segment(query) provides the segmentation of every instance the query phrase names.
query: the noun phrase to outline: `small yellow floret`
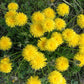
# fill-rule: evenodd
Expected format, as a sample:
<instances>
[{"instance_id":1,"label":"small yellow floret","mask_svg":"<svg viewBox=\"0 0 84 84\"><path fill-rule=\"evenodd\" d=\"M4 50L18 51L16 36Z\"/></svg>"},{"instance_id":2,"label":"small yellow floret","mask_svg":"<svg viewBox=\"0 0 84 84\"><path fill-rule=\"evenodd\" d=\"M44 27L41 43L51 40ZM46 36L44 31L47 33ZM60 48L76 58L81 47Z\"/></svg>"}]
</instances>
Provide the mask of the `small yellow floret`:
<instances>
[{"instance_id":1,"label":"small yellow floret","mask_svg":"<svg viewBox=\"0 0 84 84\"><path fill-rule=\"evenodd\" d=\"M63 57L58 57L56 60L56 69L60 71L66 71L67 70L69 66L69 62L68 59L62 56Z\"/></svg>"},{"instance_id":2,"label":"small yellow floret","mask_svg":"<svg viewBox=\"0 0 84 84\"><path fill-rule=\"evenodd\" d=\"M34 58L35 58L35 57L37 53L37 48L34 46L30 44L28 44L24 49L23 47L22 56L23 56L25 60L30 61Z\"/></svg>"},{"instance_id":3,"label":"small yellow floret","mask_svg":"<svg viewBox=\"0 0 84 84\"><path fill-rule=\"evenodd\" d=\"M67 4L63 3L61 4L59 4L57 8L57 13L61 16L68 15L69 13L69 6Z\"/></svg>"},{"instance_id":4,"label":"small yellow floret","mask_svg":"<svg viewBox=\"0 0 84 84\"><path fill-rule=\"evenodd\" d=\"M45 19L45 20L42 24L44 30L48 32L52 31L55 27L55 22L53 20L49 19Z\"/></svg>"},{"instance_id":5,"label":"small yellow floret","mask_svg":"<svg viewBox=\"0 0 84 84\"><path fill-rule=\"evenodd\" d=\"M8 50L11 48L12 44L11 39L10 38L6 36L2 36L0 40L0 50L5 50L3 51Z\"/></svg>"},{"instance_id":6,"label":"small yellow floret","mask_svg":"<svg viewBox=\"0 0 84 84\"><path fill-rule=\"evenodd\" d=\"M77 16L77 24L82 28L84 28L84 14L81 14Z\"/></svg>"},{"instance_id":7,"label":"small yellow floret","mask_svg":"<svg viewBox=\"0 0 84 84\"><path fill-rule=\"evenodd\" d=\"M55 71L51 72L48 76L48 79L50 83L51 84L66 84L66 80L65 79L62 75L62 74L57 71Z\"/></svg>"},{"instance_id":8,"label":"small yellow floret","mask_svg":"<svg viewBox=\"0 0 84 84\"><path fill-rule=\"evenodd\" d=\"M33 67L31 68L37 70L41 69L46 66L47 62L46 63L47 58L45 58L45 55L43 53L39 52L38 52L36 56L33 60L30 61L30 65Z\"/></svg>"},{"instance_id":9,"label":"small yellow floret","mask_svg":"<svg viewBox=\"0 0 84 84\"><path fill-rule=\"evenodd\" d=\"M32 76L27 80L26 84L41 84L41 82L38 76L34 76L33 78Z\"/></svg>"},{"instance_id":10,"label":"small yellow floret","mask_svg":"<svg viewBox=\"0 0 84 84\"><path fill-rule=\"evenodd\" d=\"M23 13L19 12L16 16L15 20L16 18L16 25L20 26L24 26L27 22L28 18L27 15L26 15Z\"/></svg>"},{"instance_id":11,"label":"small yellow floret","mask_svg":"<svg viewBox=\"0 0 84 84\"><path fill-rule=\"evenodd\" d=\"M0 72L7 73L11 72L12 68L12 65L11 67L12 63L10 63L10 61L8 57L4 57L6 58L1 59L0 64Z\"/></svg>"},{"instance_id":12,"label":"small yellow floret","mask_svg":"<svg viewBox=\"0 0 84 84\"><path fill-rule=\"evenodd\" d=\"M32 22L39 22L39 23L43 22L45 18L43 14L39 11L38 12L34 12L32 16Z\"/></svg>"},{"instance_id":13,"label":"small yellow floret","mask_svg":"<svg viewBox=\"0 0 84 84\"><path fill-rule=\"evenodd\" d=\"M5 18L7 19L5 20L7 25L12 28L15 27L16 23L16 21L14 17L7 17L9 18Z\"/></svg>"},{"instance_id":14,"label":"small yellow floret","mask_svg":"<svg viewBox=\"0 0 84 84\"><path fill-rule=\"evenodd\" d=\"M37 23L32 23L34 24L30 25L30 30L31 34L35 37L39 37L43 36L44 32L44 30L41 24Z\"/></svg>"},{"instance_id":15,"label":"small yellow floret","mask_svg":"<svg viewBox=\"0 0 84 84\"><path fill-rule=\"evenodd\" d=\"M84 54L78 53L74 56L74 60L81 62L77 64L79 67L83 67L84 65Z\"/></svg>"},{"instance_id":16,"label":"small yellow floret","mask_svg":"<svg viewBox=\"0 0 84 84\"><path fill-rule=\"evenodd\" d=\"M72 29L66 28L68 29L65 29L62 33L62 37L63 35L64 40L69 41L72 39L73 39L73 38L75 34L74 30Z\"/></svg>"},{"instance_id":17,"label":"small yellow floret","mask_svg":"<svg viewBox=\"0 0 84 84\"><path fill-rule=\"evenodd\" d=\"M54 38L55 39L57 44L60 45L64 42L63 41L61 33L55 32L53 32L51 36L51 38Z\"/></svg>"},{"instance_id":18,"label":"small yellow floret","mask_svg":"<svg viewBox=\"0 0 84 84\"><path fill-rule=\"evenodd\" d=\"M11 3L9 3L8 6L8 10L11 10L16 11L18 8L18 4L13 2Z\"/></svg>"},{"instance_id":19,"label":"small yellow floret","mask_svg":"<svg viewBox=\"0 0 84 84\"><path fill-rule=\"evenodd\" d=\"M55 21L55 27L57 30L61 30L65 28L66 27L66 23L63 19L59 18L56 18Z\"/></svg>"},{"instance_id":20,"label":"small yellow floret","mask_svg":"<svg viewBox=\"0 0 84 84\"><path fill-rule=\"evenodd\" d=\"M68 45L71 47L75 47L79 45L79 37L81 37L77 34L75 34L73 38L73 40L72 38L69 42L68 40Z\"/></svg>"},{"instance_id":21,"label":"small yellow floret","mask_svg":"<svg viewBox=\"0 0 84 84\"><path fill-rule=\"evenodd\" d=\"M48 39L45 45L46 50L51 51L55 51L57 49L58 45L59 44L55 42L57 41L53 38L49 38L51 39Z\"/></svg>"},{"instance_id":22,"label":"small yellow floret","mask_svg":"<svg viewBox=\"0 0 84 84\"><path fill-rule=\"evenodd\" d=\"M5 15L5 19L9 17L14 17L14 19L17 14L17 12L15 11L8 11Z\"/></svg>"},{"instance_id":23,"label":"small yellow floret","mask_svg":"<svg viewBox=\"0 0 84 84\"><path fill-rule=\"evenodd\" d=\"M8 57L4 57L1 61L1 63L9 63L10 61Z\"/></svg>"},{"instance_id":24,"label":"small yellow floret","mask_svg":"<svg viewBox=\"0 0 84 84\"><path fill-rule=\"evenodd\" d=\"M38 44L37 44L41 51L42 50L46 50L45 47L45 46L47 39L46 37L42 37L42 39L41 37L39 41L38 39Z\"/></svg>"},{"instance_id":25,"label":"small yellow floret","mask_svg":"<svg viewBox=\"0 0 84 84\"><path fill-rule=\"evenodd\" d=\"M46 18L54 19L55 18L55 14L56 14L54 10L51 8L49 7L43 10L43 14L44 14Z\"/></svg>"}]
</instances>

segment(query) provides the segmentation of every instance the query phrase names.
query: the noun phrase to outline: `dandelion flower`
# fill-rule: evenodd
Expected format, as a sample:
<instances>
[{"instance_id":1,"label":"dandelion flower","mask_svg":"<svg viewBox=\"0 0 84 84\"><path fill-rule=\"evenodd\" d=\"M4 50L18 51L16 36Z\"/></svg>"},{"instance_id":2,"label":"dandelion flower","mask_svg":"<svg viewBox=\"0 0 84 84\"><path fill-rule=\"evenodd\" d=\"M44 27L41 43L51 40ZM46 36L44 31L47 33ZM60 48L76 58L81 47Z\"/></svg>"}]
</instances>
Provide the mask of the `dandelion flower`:
<instances>
[{"instance_id":1,"label":"dandelion flower","mask_svg":"<svg viewBox=\"0 0 84 84\"><path fill-rule=\"evenodd\" d=\"M54 19L55 18L55 14L56 14L54 10L51 8L49 7L43 10L43 14L44 14L46 18Z\"/></svg>"},{"instance_id":2,"label":"dandelion flower","mask_svg":"<svg viewBox=\"0 0 84 84\"><path fill-rule=\"evenodd\" d=\"M63 35L64 40L69 41L72 39L73 39L73 38L75 34L74 30L72 29L66 28L68 29L65 29L62 33L62 37Z\"/></svg>"},{"instance_id":3,"label":"dandelion flower","mask_svg":"<svg viewBox=\"0 0 84 84\"><path fill-rule=\"evenodd\" d=\"M10 38L6 36L2 36L0 40L0 50L5 50L3 51L8 50L12 47L12 43Z\"/></svg>"},{"instance_id":4,"label":"dandelion flower","mask_svg":"<svg viewBox=\"0 0 84 84\"><path fill-rule=\"evenodd\" d=\"M82 28L84 28L84 14L81 14L77 16L77 24Z\"/></svg>"},{"instance_id":5,"label":"dandelion flower","mask_svg":"<svg viewBox=\"0 0 84 84\"><path fill-rule=\"evenodd\" d=\"M53 20L49 19L45 19L45 20L42 24L44 30L48 32L52 31L53 30L55 26L55 22Z\"/></svg>"},{"instance_id":6,"label":"dandelion flower","mask_svg":"<svg viewBox=\"0 0 84 84\"><path fill-rule=\"evenodd\" d=\"M75 47L79 45L79 35L77 34L75 34L73 38L73 40L72 38L69 42L68 40L68 45L71 47Z\"/></svg>"},{"instance_id":7,"label":"dandelion flower","mask_svg":"<svg viewBox=\"0 0 84 84\"><path fill-rule=\"evenodd\" d=\"M56 50L58 46L58 44L57 44L55 39L53 38L49 38L51 39L48 39L45 45L46 50L51 51L51 52Z\"/></svg>"},{"instance_id":8,"label":"dandelion flower","mask_svg":"<svg viewBox=\"0 0 84 84\"><path fill-rule=\"evenodd\" d=\"M31 34L35 37L39 37L43 36L44 32L44 30L41 24L37 23L32 23L34 24L30 25L30 30Z\"/></svg>"},{"instance_id":9,"label":"dandelion flower","mask_svg":"<svg viewBox=\"0 0 84 84\"><path fill-rule=\"evenodd\" d=\"M1 61L1 63L9 63L10 61L8 57L4 57Z\"/></svg>"},{"instance_id":10,"label":"dandelion flower","mask_svg":"<svg viewBox=\"0 0 84 84\"><path fill-rule=\"evenodd\" d=\"M30 44L26 44L28 45L24 48L23 47L22 56L23 56L25 60L30 61L34 58L35 58L37 52L37 48L34 46Z\"/></svg>"},{"instance_id":11,"label":"dandelion flower","mask_svg":"<svg viewBox=\"0 0 84 84\"><path fill-rule=\"evenodd\" d=\"M12 63L10 63L10 61L8 57L4 57L6 58L1 59L0 64L0 72L6 73L10 73L12 69Z\"/></svg>"},{"instance_id":12,"label":"dandelion flower","mask_svg":"<svg viewBox=\"0 0 84 84\"><path fill-rule=\"evenodd\" d=\"M68 15L69 13L69 6L67 4L63 3L62 3L58 5L57 9L56 9L58 14L61 16Z\"/></svg>"},{"instance_id":13,"label":"dandelion flower","mask_svg":"<svg viewBox=\"0 0 84 84\"><path fill-rule=\"evenodd\" d=\"M80 46L84 46L84 34L82 34L84 33L80 34L79 43Z\"/></svg>"},{"instance_id":14,"label":"dandelion flower","mask_svg":"<svg viewBox=\"0 0 84 84\"><path fill-rule=\"evenodd\" d=\"M7 13L6 11L5 18L5 19L9 17L14 17L14 19L17 14L17 12L15 11L8 11Z\"/></svg>"},{"instance_id":15,"label":"dandelion flower","mask_svg":"<svg viewBox=\"0 0 84 84\"><path fill-rule=\"evenodd\" d=\"M63 19L59 18L56 18L55 21L55 27L57 30L61 30L65 28L66 27L66 23Z\"/></svg>"},{"instance_id":16,"label":"dandelion flower","mask_svg":"<svg viewBox=\"0 0 84 84\"><path fill-rule=\"evenodd\" d=\"M57 71L53 71L48 75L48 79L50 83L51 84L66 84L66 80L65 79L62 75L62 74Z\"/></svg>"},{"instance_id":17,"label":"dandelion flower","mask_svg":"<svg viewBox=\"0 0 84 84\"><path fill-rule=\"evenodd\" d=\"M55 39L57 44L60 45L64 42L63 41L61 33L55 32L53 32L51 36L51 38L54 38Z\"/></svg>"},{"instance_id":18,"label":"dandelion flower","mask_svg":"<svg viewBox=\"0 0 84 84\"><path fill-rule=\"evenodd\" d=\"M7 17L5 21L8 26L12 28L15 27L16 23L16 21L14 17L8 17L8 19Z\"/></svg>"},{"instance_id":19,"label":"dandelion flower","mask_svg":"<svg viewBox=\"0 0 84 84\"><path fill-rule=\"evenodd\" d=\"M46 37L42 37L42 39L41 37L39 41L38 39L38 44L37 44L41 51L42 50L46 50L45 47L45 46L47 39Z\"/></svg>"},{"instance_id":20,"label":"dandelion flower","mask_svg":"<svg viewBox=\"0 0 84 84\"><path fill-rule=\"evenodd\" d=\"M56 68L57 70L62 71L62 72L67 70L69 66L69 62L68 59L62 56L60 58L59 56L56 60L56 61L55 65L56 63Z\"/></svg>"},{"instance_id":21,"label":"dandelion flower","mask_svg":"<svg viewBox=\"0 0 84 84\"><path fill-rule=\"evenodd\" d=\"M33 60L30 61L30 65L33 67L31 68L37 70L41 69L46 66L47 63L46 62L47 59L45 57L43 53L39 52L38 52L36 56Z\"/></svg>"},{"instance_id":22,"label":"dandelion flower","mask_svg":"<svg viewBox=\"0 0 84 84\"><path fill-rule=\"evenodd\" d=\"M38 76L34 76L34 77L31 76L27 81L27 83L25 84L41 84L41 82Z\"/></svg>"},{"instance_id":23,"label":"dandelion flower","mask_svg":"<svg viewBox=\"0 0 84 84\"><path fill-rule=\"evenodd\" d=\"M74 60L79 61L81 63L77 64L79 67L83 67L84 65L84 54L78 53L74 56Z\"/></svg>"},{"instance_id":24,"label":"dandelion flower","mask_svg":"<svg viewBox=\"0 0 84 84\"><path fill-rule=\"evenodd\" d=\"M0 63L0 72L7 73L11 72L12 69L11 64L12 63L5 63L7 64L3 63ZM5 66L5 67L4 68L4 66Z\"/></svg>"},{"instance_id":25,"label":"dandelion flower","mask_svg":"<svg viewBox=\"0 0 84 84\"><path fill-rule=\"evenodd\" d=\"M11 2L13 3L9 3L8 6L8 10L10 11L11 10L16 11L18 8L19 7L17 3Z\"/></svg>"},{"instance_id":26,"label":"dandelion flower","mask_svg":"<svg viewBox=\"0 0 84 84\"><path fill-rule=\"evenodd\" d=\"M39 22L39 23L43 22L45 18L43 14L39 11L38 12L34 12L32 16L32 22Z\"/></svg>"},{"instance_id":27,"label":"dandelion flower","mask_svg":"<svg viewBox=\"0 0 84 84\"><path fill-rule=\"evenodd\" d=\"M23 13L19 12L16 16L15 20L16 18L16 25L20 26L24 26L27 22L28 17L26 17L28 16Z\"/></svg>"}]
</instances>

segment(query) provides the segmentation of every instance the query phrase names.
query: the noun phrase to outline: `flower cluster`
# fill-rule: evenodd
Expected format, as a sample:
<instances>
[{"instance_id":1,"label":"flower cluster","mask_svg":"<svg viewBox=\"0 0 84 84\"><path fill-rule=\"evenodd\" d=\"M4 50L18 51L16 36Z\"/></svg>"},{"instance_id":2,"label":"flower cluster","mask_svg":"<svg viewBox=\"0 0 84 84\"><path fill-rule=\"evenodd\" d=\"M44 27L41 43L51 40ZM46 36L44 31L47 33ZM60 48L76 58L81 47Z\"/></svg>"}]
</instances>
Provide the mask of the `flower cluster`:
<instances>
[{"instance_id":1,"label":"flower cluster","mask_svg":"<svg viewBox=\"0 0 84 84\"><path fill-rule=\"evenodd\" d=\"M25 60L28 61L31 66L31 68L35 70L36 71L41 69L45 67L47 64L48 62L46 53L45 56L44 54L46 51L50 53L55 53L58 48L58 52L59 51L58 47L59 47L64 43L68 44L68 47L72 47L73 48L78 46L79 48L79 52L77 52L73 58L70 60L73 60L73 63L78 62L80 63L76 63L77 66L82 67L84 66L84 34L77 34L74 30L70 28L66 28L67 23L66 22L62 17L68 15L70 9L68 5L64 3L62 3L58 5L56 9L56 13L55 10L53 8L49 7L41 11L34 12L31 17L31 22L33 22L29 24L32 24L28 26L30 26L29 32L34 36L34 38L38 39L37 42L36 46L35 46L32 44L27 44L22 50L22 55ZM48 80L50 83L51 84L66 84L66 80L65 79L60 72L66 71L70 67L69 62L70 59L68 57L62 56L59 57L54 60L55 61L54 65L56 70L52 71L48 76ZM8 12L6 12L5 17L5 21L8 26L12 28L12 27L19 26L24 26L27 22L28 18L25 14L21 12L17 12L17 10L19 7L17 3L13 3L13 2L8 4ZM9 59L8 57L4 57L4 58L0 60L0 72L7 73L11 72L12 68L12 64ZM5 51L10 49L12 47L12 43L10 38L6 36L2 36L0 40L0 50L1 50ZM41 84L41 81L38 76L31 76L27 81L26 83L29 84ZM84 28L84 14L81 14L77 16L77 24L80 28ZM51 2L54 2L54 0L51 0ZM51 61L50 59L49 63ZM48 55L51 56L48 59L52 56ZM57 16L58 15L60 16Z\"/></svg>"},{"instance_id":2,"label":"flower cluster","mask_svg":"<svg viewBox=\"0 0 84 84\"><path fill-rule=\"evenodd\" d=\"M18 4L16 3L12 3L14 2L8 4L8 10L9 10L5 15L5 21L8 26L12 28L16 26L22 26L26 24L27 22L28 17L23 13L22 12L18 12L16 11L18 8Z\"/></svg>"},{"instance_id":3,"label":"flower cluster","mask_svg":"<svg viewBox=\"0 0 84 84\"><path fill-rule=\"evenodd\" d=\"M10 73L12 69L12 63L10 63L10 61L8 57L3 57L5 58L1 59L0 64L0 72L6 73Z\"/></svg>"},{"instance_id":4,"label":"flower cluster","mask_svg":"<svg viewBox=\"0 0 84 84\"><path fill-rule=\"evenodd\" d=\"M33 67L31 68L37 70L41 69L46 66L47 63L46 62L47 58L44 57L46 56L42 53L38 51L36 47L30 44L29 44L23 49L22 53L22 57L23 56L25 60L29 61L31 66Z\"/></svg>"}]
</instances>

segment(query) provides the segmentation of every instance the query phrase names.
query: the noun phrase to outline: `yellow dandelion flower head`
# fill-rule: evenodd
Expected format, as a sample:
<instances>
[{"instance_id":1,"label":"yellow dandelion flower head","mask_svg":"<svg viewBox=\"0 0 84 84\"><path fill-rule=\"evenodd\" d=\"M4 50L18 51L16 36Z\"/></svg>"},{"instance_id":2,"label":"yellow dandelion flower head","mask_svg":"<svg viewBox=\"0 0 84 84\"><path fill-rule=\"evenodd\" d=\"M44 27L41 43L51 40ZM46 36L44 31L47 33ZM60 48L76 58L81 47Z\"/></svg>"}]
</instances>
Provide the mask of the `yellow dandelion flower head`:
<instances>
[{"instance_id":1,"label":"yellow dandelion flower head","mask_svg":"<svg viewBox=\"0 0 84 84\"><path fill-rule=\"evenodd\" d=\"M80 46L83 46L84 44L84 34L82 34L84 33L80 34L79 43Z\"/></svg>"},{"instance_id":2,"label":"yellow dandelion flower head","mask_svg":"<svg viewBox=\"0 0 84 84\"><path fill-rule=\"evenodd\" d=\"M28 18L26 14L19 12L16 16L15 20L16 18L16 24L19 26L24 26L27 22Z\"/></svg>"},{"instance_id":3,"label":"yellow dandelion flower head","mask_svg":"<svg viewBox=\"0 0 84 84\"><path fill-rule=\"evenodd\" d=\"M55 42L57 41L53 38L49 38L51 39L48 39L45 45L46 50L47 50L52 52L56 50L58 46L58 43Z\"/></svg>"},{"instance_id":4,"label":"yellow dandelion flower head","mask_svg":"<svg viewBox=\"0 0 84 84\"><path fill-rule=\"evenodd\" d=\"M7 73L11 72L12 68L11 63L0 63L0 72Z\"/></svg>"},{"instance_id":5,"label":"yellow dandelion flower head","mask_svg":"<svg viewBox=\"0 0 84 84\"><path fill-rule=\"evenodd\" d=\"M74 56L74 60L81 62L77 64L79 67L83 67L84 65L84 54L78 53Z\"/></svg>"},{"instance_id":6,"label":"yellow dandelion flower head","mask_svg":"<svg viewBox=\"0 0 84 84\"><path fill-rule=\"evenodd\" d=\"M8 10L10 11L11 10L16 11L19 7L17 3L11 2L13 3L9 3L8 6Z\"/></svg>"},{"instance_id":7,"label":"yellow dandelion flower head","mask_svg":"<svg viewBox=\"0 0 84 84\"><path fill-rule=\"evenodd\" d=\"M66 27L66 23L63 19L59 18L56 18L55 21L55 27L57 30L61 30L65 28Z\"/></svg>"},{"instance_id":8,"label":"yellow dandelion flower head","mask_svg":"<svg viewBox=\"0 0 84 84\"><path fill-rule=\"evenodd\" d=\"M59 72L55 70L56 71L52 71L48 76L48 79L50 83L51 84L64 84L62 82L64 81L63 78L62 74ZM65 84L66 84L66 83L65 82Z\"/></svg>"},{"instance_id":9,"label":"yellow dandelion flower head","mask_svg":"<svg viewBox=\"0 0 84 84\"><path fill-rule=\"evenodd\" d=\"M62 33L62 37L63 35L64 40L69 41L72 39L73 39L74 35L76 34L73 29L70 29L69 28L65 29Z\"/></svg>"},{"instance_id":10,"label":"yellow dandelion flower head","mask_svg":"<svg viewBox=\"0 0 84 84\"><path fill-rule=\"evenodd\" d=\"M30 25L30 30L31 34L35 37L39 37L43 36L44 32L45 32L41 24L37 23L32 23L34 24Z\"/></svg>"},{"instance_id":11,"label":"yellow dandelion flower head","mask_svg":"<svg viewBox=\"0 0 84 84\"><path fill-rule=\"evenodd\" d=\"M56 9L58 14L61 16L68 15L69 13L69 6L67 4L63 3L62 3L58 5L57 9Z\"/></svg>"},{"instance_id":12,"label":"yellow dandelion flower head","mask_svg":"<svg viewBox=\"0 0 84 84\"><path fill-rule=\"evenodd\" d=\"M41 84L41 82L38 76L34 76L34 77L31 76L27 81L27 83L25 84Z\"/></svg>"},{"instance_id":13,"label":"yellow dandelion flower head","mask_svg":"<svg viewBox=\"0 0 84 84\"><path fill-rule=\"evenodd\" d=\"M1 63L5 63L3 64L8 63L10 62L10 61L8 57L3 57L5 58L1 59Z\"/></svg>"},{"instance_id":14,"label":"yellow dandelion flower head","mask_svg":"<svg viewBox=\"0 0 84 84\"><path fill-rule=\"evenodd\" d=\"M39 23L44 21L45 17L39 10L38 12L34 12L32 16L32 22L39 22Z\"/></svg>"},{"instance_id":15,"label":"yellow dandelion flower head","mask_svg":"<svg viewBox=\"0 0 84 84\"><path fill-rule=\"evenodd\" d=\"M12 43L10 38L6 36L2 36L0 40L0 50L5 50L3 51L8 50L12 47Z\"/></svg>"},{"instance_id":16,"label":"yellow dandelion flower head","mask_svg":"<svg viewBox=\"0 0 84 84\"><path fill-rule=\"evenodd\" d=\"M75 34L73 38L68 42L69 47L75 47L79 45L79 37L81 37L77 34Z\"/></svg>"},{"instance_id":17,"label":"yellow dandelion flower head","mask_svg":"<svg viewBox=\"0 0 84 84\"><path fill-rule=\"evenodd\" d=\"M81 14L77 16L77 24L82 28L84 28L84 14Z\"/></svg>"},{"instance_id":18,"label":"yellow dandelion flower head","mask_svg":"<svg viewBox=\"0 0 84 84\"><path fill-rule=\"evenodd\" d=\"M7 13L6 11L5 18L5 19L9 17L14 17L14 19L17 14L17 12L15 11L8 11Z\"/></svg>"},{"instance_id":19,"label":"yellow dandelion flower head","mask_svg":"<svg viewBox=\"0 0 84 84\"><path fill-rule=\"evenodd\" d=\"M44 14L46 18L54 19L55 18L55 14L56 14L54 10L51 8L49 7L43 10L43 14Z\"/></svg>"},{"instance_id":20,"label":"yellow dandelion flower head","mask_svg":"<svg viewBox=\"0 0 84 84\"><path fill-rule=\"evenodd\" d=\"M23 48L22 55L23 56L25 60L29 61L33 59L34 58L35 58L37 52L37 48L34 46L30 44L27 44L25 48Z\"/></svg>"},{"instance_id":21,"label":"yellow dandelion flower head","mask_svg":"<svg viewBox=\"0 0 84 84\"><path fill-rule=\"evenodd\" d=\"M13 17L8 17L8 19L7 17L5 21L8 26L12 28L15 27L16 23L15 18Z\"/></svg>"},{"instance_id":22,"label":"yellow dandelion flower head","mask_svg":"<svg viewBox=\"0 0 84 84\"><path fill-rule=\"evenodd\" d=\"M79 52L80 54L84 54L84 46L79 46Z\"/></svg>"},{"instance_id":23,"label":"yellow dandelion flower head","mask_svg":"<svg viewBox=\"0 0 84 84\"><path fill-rule=\"evenodd\" d=\"M67 70L69 66L69 62L68 59L62 56L57 58L55 63L56 65L56 69L60 71L62 71L62 72Z\"/></svg>"},{"instance_id":24,"label":"yellow dandelion flower head","mask_svg":"<svg viewBox=\"0 0 84 84\"><path fill-rule=\"evenodd\" d=\"M44 30L48 32L52 31L53 30L55 26L55 22L51 19L47 19L49 18L45 19L45 20L42 24Z\"/></svg>"},{"instance_id":25,"label":"yellow dandelion flower head","mask_svg":"<svg viewBox=\"0 0 84 84\"><path fill-rule=\"evenodd\" d=\"M51 36L52 39L53 37L56 41L58 45L60 45L64 42L63 41L61 33L55 32L53 32Z\"/></svg>"},{"instance_id":26,"label":"yellow dandelion flower head","mask_svg":"<svg viewBox=\"0 0 84 84\"><path fill-rule=\"evenodd\" d=\"M33 67L31 68L37 70L41 69L46 66L47 62L46 63L47 58L45 58L44 54L40 52L39 51L34 59L30 61L30 65Z\"/></svg>"},{"instance_id":27,"label":"yellow dandelion flower head","mask_svg":"<svg viewBox=\"0 0 84 84\"><path fill-rule=\"evenodd\" d=\"M46 37L42 37L42 39L41 37L39 41L38 39L38 44L37 44L41 51L42 50L46 50L45 47L45 46L47 39Z\"/></svg>"}]
</instances>

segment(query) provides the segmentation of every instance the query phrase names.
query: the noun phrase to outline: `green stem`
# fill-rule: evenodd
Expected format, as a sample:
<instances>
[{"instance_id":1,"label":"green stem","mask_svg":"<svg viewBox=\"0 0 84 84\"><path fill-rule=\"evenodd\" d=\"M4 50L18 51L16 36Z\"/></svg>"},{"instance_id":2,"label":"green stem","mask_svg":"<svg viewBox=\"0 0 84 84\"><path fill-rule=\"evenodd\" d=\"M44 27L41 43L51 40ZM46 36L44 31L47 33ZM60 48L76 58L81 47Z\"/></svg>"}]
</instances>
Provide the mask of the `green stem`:
<instances>
[{"instance_id":1,"label":"green stem","mask_svg":"<svg viewBox=\"0 0 84 84\"><path fill-rule=\"evenodd\" d=\"M77 24L72 27L70 28L72 29L77 26Z\"/></svg>"},{"instance_id":2,"label":"green stem","mask_svg":"<svg viewBox=\"0 0 84 84\"><path fill-rule=\"evenodd\" d=\"M47 66L49 74L51 71L48 65Z\"/></svg>"},{"instance_id":3,"label":"green stem","mask_svg":"<svg viewBox=\"0 0 84 84\"><path fill-rule=\"evenodd\" d=\"M83 14L83 9L76 0L74 0L74 1L80 9L82 14Z\"/></svg>"},{"instance_id":4,"label":"green stem","mask_svg":"<svg viewBox=\"0 0 84 84\"><path fill-rule=\"evenodd\" d=\"M18 72L24 60L23 58L19 66L20 67L18 67L16 72L15 75L15 77Z\"/></svg>"},{"instance_id":5,"label":"green stem","mask_svg":"<svg viewBox=\"0 0 84 84\"><path fill-rule=\"evenodd\" d=\"M45 74L43 70L44 69L40 69L42 70L42 73L45 77Z\"/></svg>"},{"instance_id":6,"label":"green stem","mask_svg":"<svg viewBox=\"0 0 84 84\"><path fill-rule=\"evenodd\" d=\"M59 48L63 48L71 50L78 50L80 49L76 49L72 48L74 49L65 47L61 47Z\"/></svg>"},{"instance_id":7,"label":"green stem","mask_svg":"<svg viewBox=\"0 0 84 84\"><path fill-rule=\"evenodd\" d=\"M21 56L21 54L17 56L15 56L17 57L10 61L13 61L19 57Z\"/></svg>"},{"instance_id":8,"label":"green stem","mask_svg":"<svg viewBox=\"0 0 84 84\"><path fill-rule=\"evenodd\" d=\"M67 27L77 16L77 15L73 17L67 24Z\"/></svg>"}]
</instances>

